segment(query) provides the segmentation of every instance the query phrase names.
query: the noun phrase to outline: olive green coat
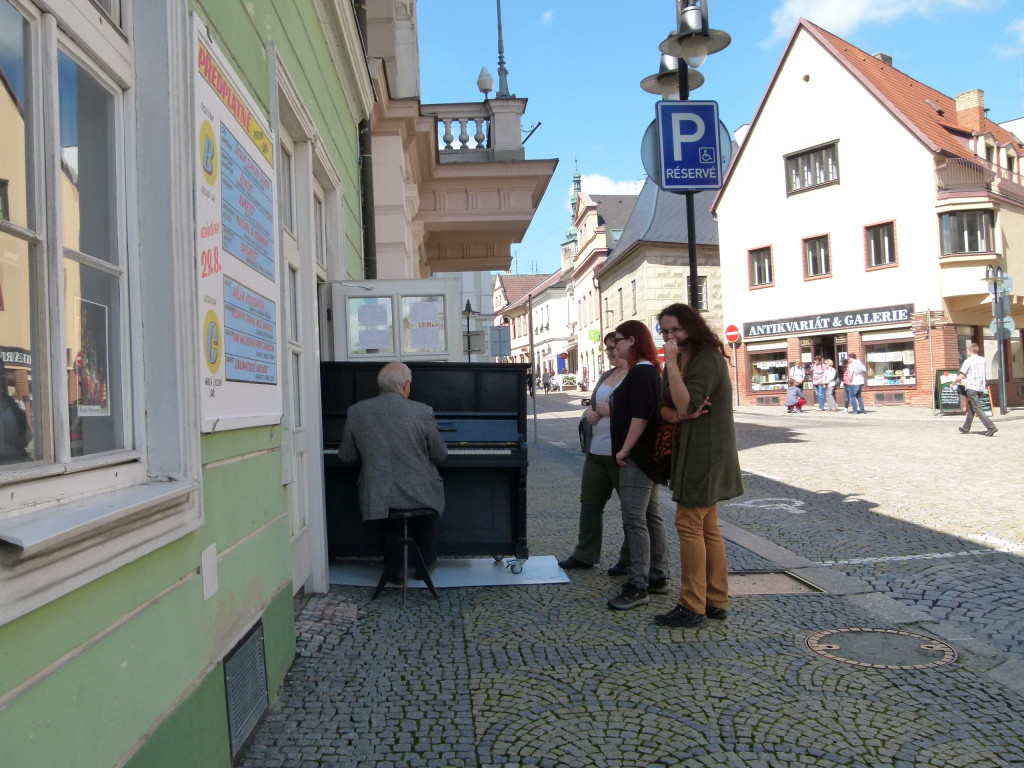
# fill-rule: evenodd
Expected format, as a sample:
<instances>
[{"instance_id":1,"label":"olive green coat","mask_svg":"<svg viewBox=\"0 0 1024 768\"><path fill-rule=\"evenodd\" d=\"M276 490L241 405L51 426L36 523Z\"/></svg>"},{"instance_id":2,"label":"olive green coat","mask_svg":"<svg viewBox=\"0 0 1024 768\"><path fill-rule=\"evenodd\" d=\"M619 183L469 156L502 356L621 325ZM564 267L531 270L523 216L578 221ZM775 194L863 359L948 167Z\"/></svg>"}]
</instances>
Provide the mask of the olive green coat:
<instances>
[{"instance_id":1,"label":"olive green coat","mask_svg":"<svg viewBox=\"0 0 1024 768\"><path fill-rule=\"evenodd\" d=\"M683 378L691 397L688 411L692 413L709 396L711 404L705 415L682 422L676 432L673 446L672 469L669 483L674 501L686 507L710 507L721 501L737 497L744 492L738 454L733 415L730 370L727 360L716 351L706 349L699 352L690 359L683 372Z\"/></svg>"}]
</instances>

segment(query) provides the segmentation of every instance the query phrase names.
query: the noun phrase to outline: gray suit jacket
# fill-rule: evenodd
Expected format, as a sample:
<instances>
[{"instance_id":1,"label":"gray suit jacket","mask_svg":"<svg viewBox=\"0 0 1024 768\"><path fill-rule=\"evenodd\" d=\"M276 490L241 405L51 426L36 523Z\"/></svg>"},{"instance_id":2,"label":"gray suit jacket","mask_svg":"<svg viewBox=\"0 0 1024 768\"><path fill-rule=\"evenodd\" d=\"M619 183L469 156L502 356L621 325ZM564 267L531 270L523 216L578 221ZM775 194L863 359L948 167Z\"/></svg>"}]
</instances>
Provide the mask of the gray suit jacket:
<instances>
[{"instance_id":1,"label":"gray suit jacket","mask_svg":"<svg viewBox=\"0 0 1024 768\"><path fill-rule=\"evenodd\" d=\"M349 406L345 427L338 451L339 458L346 462L361 461L358 493L362 520L386 519L390 509L432 508L440 514L444 511L444 491L442 479L435 465L447 458L447 449L439 434L431 407L419 402L407 399L396 393L385 393Z\"/></svg>"}]
</instances>

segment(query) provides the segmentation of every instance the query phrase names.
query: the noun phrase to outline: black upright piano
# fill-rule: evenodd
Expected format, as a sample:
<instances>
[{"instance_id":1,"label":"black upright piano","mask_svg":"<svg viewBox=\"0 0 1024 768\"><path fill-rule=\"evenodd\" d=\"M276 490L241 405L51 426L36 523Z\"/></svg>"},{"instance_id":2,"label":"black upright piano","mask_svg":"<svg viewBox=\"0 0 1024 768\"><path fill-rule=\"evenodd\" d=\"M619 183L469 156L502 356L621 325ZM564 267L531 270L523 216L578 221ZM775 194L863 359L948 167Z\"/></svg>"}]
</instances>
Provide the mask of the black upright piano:
<instances>
[{"instance_id":1,"label":"black upright piano","mask_svg":"<svg viewBox=\"0 0 1024 768\"><path fill-rule=\"evenodd\" d=\"M411 399L430 405L449 456L439 468L445 487L445 509L438 532L437 553L441 556L493 556L496 560L511 554L515 558L514 569L529 556L526 535L527 444L526 429L527 364L407 362L412 372ZM342 463L337 455L349 405L377 394L376 376L384 362L322 362L321 367L321 389L328 551L329 559L382 556L386 553L376 525L363 523L359 512L357 486L359 463Z\"/></svg>"}]
</instances>

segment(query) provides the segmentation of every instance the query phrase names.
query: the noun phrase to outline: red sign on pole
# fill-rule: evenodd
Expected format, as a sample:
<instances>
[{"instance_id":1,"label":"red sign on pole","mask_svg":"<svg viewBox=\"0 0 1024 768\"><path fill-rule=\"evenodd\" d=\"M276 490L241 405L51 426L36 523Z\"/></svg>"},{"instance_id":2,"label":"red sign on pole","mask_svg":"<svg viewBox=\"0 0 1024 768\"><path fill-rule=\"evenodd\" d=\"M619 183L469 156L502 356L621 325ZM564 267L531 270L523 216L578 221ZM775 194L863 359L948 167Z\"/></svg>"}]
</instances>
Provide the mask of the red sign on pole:
<instances>
[{"instance_id":1,"label":"red sign on pole","mask_svg":"<svg viewBox=\"0 0 1024 768\"><path fill-rule=\"evenodd\" d=\"M737 343L740 339L740 332L737 326L733 325L729 325L725 330L725 338L730 343Z\"/></svg>"}]
</instances>

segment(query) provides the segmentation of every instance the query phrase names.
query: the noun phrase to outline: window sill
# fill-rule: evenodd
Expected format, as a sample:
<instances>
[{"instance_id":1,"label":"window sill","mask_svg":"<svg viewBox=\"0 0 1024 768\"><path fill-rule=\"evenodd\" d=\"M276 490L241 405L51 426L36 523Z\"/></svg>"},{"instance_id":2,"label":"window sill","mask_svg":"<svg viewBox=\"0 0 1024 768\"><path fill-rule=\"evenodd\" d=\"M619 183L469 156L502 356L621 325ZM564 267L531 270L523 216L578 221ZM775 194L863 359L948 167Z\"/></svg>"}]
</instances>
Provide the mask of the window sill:
<instances>
[{"instance_id":1,"label":"window sill","mask_svg":"<svg viewBox=\"0 0 1024 768\"><path fill-rule=\"evenodd\" d=\"M158 478L124 488L37 509L25 514L0 520L0 626L62 596L197 529L203 523L198 480L178 478Z\"/></svg>"}]
</instances>

